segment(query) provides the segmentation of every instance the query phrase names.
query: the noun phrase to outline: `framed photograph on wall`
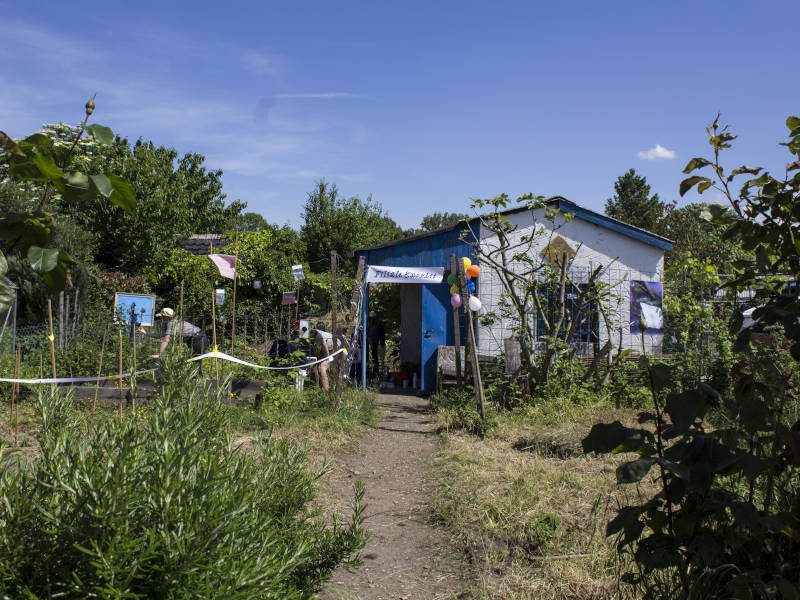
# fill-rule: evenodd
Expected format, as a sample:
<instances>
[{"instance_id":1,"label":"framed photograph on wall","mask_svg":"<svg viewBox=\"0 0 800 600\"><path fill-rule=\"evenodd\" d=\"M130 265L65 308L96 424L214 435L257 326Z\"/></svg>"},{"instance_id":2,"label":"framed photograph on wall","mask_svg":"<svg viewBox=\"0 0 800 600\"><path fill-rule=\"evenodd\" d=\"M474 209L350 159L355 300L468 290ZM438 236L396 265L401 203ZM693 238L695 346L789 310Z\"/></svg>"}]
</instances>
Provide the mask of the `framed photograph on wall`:
<instances>
[{"instance_id":1,"label":"framed photograph on wall","mask_svg":"<svg viewBox=\"0 0 800 600\"><path fill-rule=\"evenodd\" d=\"M119 320L126 323L130 323L131 313L132 309L137 316L136 323L146 326L150 326L153 324L155 308L155 295L124 293L115 292L114 307L112 316L114 320Z\"/></svg>"}]
</instances>

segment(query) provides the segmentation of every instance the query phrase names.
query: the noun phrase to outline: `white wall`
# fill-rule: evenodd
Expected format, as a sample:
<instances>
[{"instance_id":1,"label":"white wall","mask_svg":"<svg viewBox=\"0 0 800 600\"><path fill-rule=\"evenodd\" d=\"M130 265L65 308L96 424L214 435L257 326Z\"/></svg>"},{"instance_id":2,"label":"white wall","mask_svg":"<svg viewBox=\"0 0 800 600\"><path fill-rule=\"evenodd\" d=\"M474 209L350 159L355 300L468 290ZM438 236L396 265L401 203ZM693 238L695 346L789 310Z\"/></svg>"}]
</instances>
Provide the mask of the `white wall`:
<instances>
[{"instance_id":1,"label":"white wall","mask_svg":"<svg viewBox=\"0 0 800 600\"><path fill-rule=\"evenodd\" d=\"M552 233L561 237L577 252L573 265L576 269L593 269L600 265L611 265L604 279L611 287L611 294L606 306L610 322L606 324L602 318L600 324L600 345L606 342L611 328L612 343L618 346L620 326L623 331L623 348L641 349L641 337L638 333L630 334L630 280L663 281L663 250L575 217L571 222L565 222L562 215L553 223L543 218L544 208L531 211L523 211L508 215L511 222L518 226L511 239L517 240L543 228L545 233L536 239L537 251L541 251L547 244ZM479 280L478 293L485 310L499 314L498 303L503 294L503 289L496 272L482 260ZM495 355L503 351L503 339L512 336L509 323L499 318L493 326L478 326L478 345L480 354ZM649 352L660 352L662 340L661 334L645 336L645 346ZM479 233L483 249L497 244L497 238L483 227Z\"/></svg>"}]
</instances>

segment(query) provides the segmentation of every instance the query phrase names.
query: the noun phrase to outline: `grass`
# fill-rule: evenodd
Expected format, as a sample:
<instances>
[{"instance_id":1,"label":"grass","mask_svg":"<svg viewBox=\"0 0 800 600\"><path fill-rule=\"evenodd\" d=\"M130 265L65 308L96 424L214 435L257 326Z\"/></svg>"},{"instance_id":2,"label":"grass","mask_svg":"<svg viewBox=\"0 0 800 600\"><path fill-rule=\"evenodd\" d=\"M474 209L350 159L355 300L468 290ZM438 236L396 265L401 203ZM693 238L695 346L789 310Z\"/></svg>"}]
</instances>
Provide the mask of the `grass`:
<instances>
[{"instance_id":1,"label":"grass","mask_svg":"<svg viewBox=\"0 0 800 600\"><path fill-rule=\"evenodd\" d=\"M625 492L616 485L615 470L620 460L614 457L588 457L582 454L580 441L592 424L612 416L624 421L633 420L633 411L615 411L606 405L577 405L563 400L540 401L529 408L495 414L495 424L482 440L468 433L452 429L452 407L438 417L443 431L440 448L431 461L431 478L434 489L433 514L449 528L456 542L472 561L471 597L478 599L520 600L524 599L609 598L617 594L618 559L612 541L605 539L605 526Z\"/></svg>"},{"instance_id":2,"label":"grass","mask_svg":"<svg viewBox=\"0 0 800 600\"><path fill-rule=\"evenodd\" d=\"M326 453L350 447L377 419L378 410L375 395L369 392L361 393L349 388L344 388L338 402L328 393L312 386L300 393L289 387L270 387L262 390L262 401L251 398L233 398L230 407L224 407L225 414L239 445L248 450L261 434L271 434L302 444L308 442L312 453ZM35 456L37 452L36 436L41 425L33 407L32 394L23 390L22 399L16 402L17 444L24 454ZM93 412L90 401L74 398L70 410L78 417L97 427L112 419L118 418L120 407L100 402ZM14 446L14 420L10 414L10 407L4 403L0 413L0 441ZM140 400L135 409L137 419L146 420L153 408ZM135 410L127 401L123 406L123 415L127 417Z\"/></svg>"}]
</instances>

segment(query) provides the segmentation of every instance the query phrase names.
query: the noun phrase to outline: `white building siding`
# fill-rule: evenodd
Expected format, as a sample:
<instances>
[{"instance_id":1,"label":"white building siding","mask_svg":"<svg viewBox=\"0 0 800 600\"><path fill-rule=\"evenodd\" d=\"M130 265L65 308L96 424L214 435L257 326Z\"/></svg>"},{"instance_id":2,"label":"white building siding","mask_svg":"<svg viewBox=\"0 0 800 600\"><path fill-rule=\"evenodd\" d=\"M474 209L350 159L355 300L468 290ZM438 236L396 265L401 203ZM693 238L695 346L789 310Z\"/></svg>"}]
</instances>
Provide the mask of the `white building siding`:
<instances>
[{"instance_id":1,"label":"white building siding","mask_svg":"<svg viewBox=\"0 0 800 600\"><path fill-rule=\"evenodd\" d=\"M604 281L612 286L610 298L606 303L606 310L609 315L609 324L601 317L599 330L601 346L608 338L610 333L615 347L619 342L619 330L622 329L622 343L624 348L641 349L641 335L630 332L630 280L663 282L663 250L595 224L576 218L567 223L559 216L555 224L543 219L544 209L524 211L508 215L511 222L518 226L512 236L517 241L522 235L531 235L533 228L544 228L546 233L537 240L537 253L545 247L553 230L577 252L572 269L591 270L600 265L611 265ZM480 354L493 356L503 351L503 340L512 336L511 323L499 317L491 326L478 325L478 345ZM482 261L478 293L486 311L499 315L499 302L503 295L503 288L497 273L488 265ZM649 352L661 352L662 334L645 335L645 346ZM497 243L497 238L483 227L479 234L484 248Z\"/></svg>"}]
</instances>

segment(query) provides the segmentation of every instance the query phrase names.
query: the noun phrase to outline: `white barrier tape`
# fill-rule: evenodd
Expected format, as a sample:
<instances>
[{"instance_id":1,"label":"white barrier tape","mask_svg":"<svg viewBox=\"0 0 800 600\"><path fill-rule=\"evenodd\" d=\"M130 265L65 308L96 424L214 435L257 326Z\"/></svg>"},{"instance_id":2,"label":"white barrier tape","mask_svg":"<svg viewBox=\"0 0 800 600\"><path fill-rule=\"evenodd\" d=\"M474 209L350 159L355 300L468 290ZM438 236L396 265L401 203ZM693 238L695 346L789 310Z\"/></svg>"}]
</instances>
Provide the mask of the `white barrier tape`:
<instances>
[{"instance_id":1,"label":"white barrier tape","mask_svg":"<svg viewBox=\"0 0 800 600\"><path fill-rule=\"evenodd\" d=\"M0 382L7 383L36 384L67 383L80 383L124 379L134 376L155 372L157 369L149 369L117 375L111 375L96 377L41 378L31 379L0 378ZM303 369L326 361L331 362L336 355L347 350L342 348L327 357L299 365L277 367L263 366L247 362L216 350L191 359L187 362L197 361L206 358L215 358L232 362L253 368L269 370L282 370Z\"/></svg>"},{"instance_id":2,"label":"white barrier tape","mask_svg":"<svg viewBox=\"0 0 800 600\"><path fill-rule=\"evenodd\" d=\"M213 351L190 359L190 361L196 361L208 358L214 358L228 361L254 368L268 370L282 370L303 369L326 361L331 362L336 355L342 352L347 352L343 347L328 356L315 361L298 365L275 367L253 364L218 351Z\"/></svg>"},{"instance_id":3,"label":"white barrier tape","mask_svg":"<svg viewBox=\"0 0 800 600\"><path fill-rule=\"evenodd\" d=\"M96 377L80 377L58 378L19 379L9 378L0 378L0 382L10 383L33 384L62 383L75 383L92 382L123 379L148 373L155 372L157 369L148 369L139 371L126 373L121 375L112 375Z\"/></svg>"}]
</instances>

